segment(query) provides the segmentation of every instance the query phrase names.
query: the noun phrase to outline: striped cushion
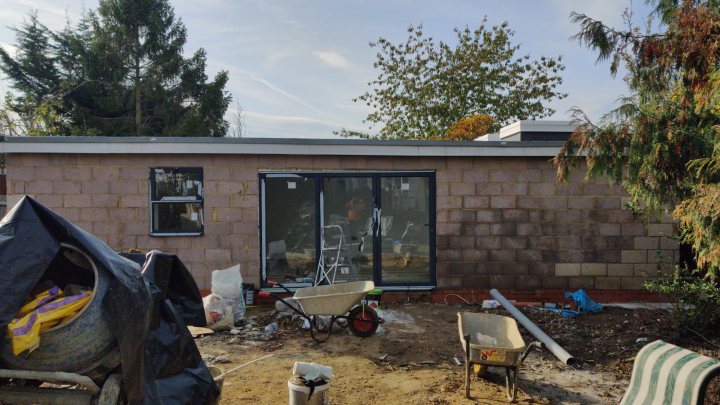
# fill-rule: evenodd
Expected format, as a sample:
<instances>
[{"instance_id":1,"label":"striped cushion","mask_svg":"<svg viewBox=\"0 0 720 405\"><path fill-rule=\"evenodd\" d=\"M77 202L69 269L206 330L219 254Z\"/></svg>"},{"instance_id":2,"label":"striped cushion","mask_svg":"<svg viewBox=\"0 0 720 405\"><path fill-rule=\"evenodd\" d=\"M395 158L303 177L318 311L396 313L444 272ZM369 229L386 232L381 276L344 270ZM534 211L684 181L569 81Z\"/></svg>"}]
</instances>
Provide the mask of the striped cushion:
<instances>
[{"instance_id":1,"label":"striped cushion","mask_svg":"<svg viewBox=\"0 0 720 405\"><path fill-rule=\"evenodd\" d=\"M707 357L686 349L658 340L648 344L640 350L635 359L630 385L622 400L620 405L648 405L655 404L680 405L700 404L704 403L705 390L710 380L720 373L720 361Z\"/></svg>"}]
</instances>

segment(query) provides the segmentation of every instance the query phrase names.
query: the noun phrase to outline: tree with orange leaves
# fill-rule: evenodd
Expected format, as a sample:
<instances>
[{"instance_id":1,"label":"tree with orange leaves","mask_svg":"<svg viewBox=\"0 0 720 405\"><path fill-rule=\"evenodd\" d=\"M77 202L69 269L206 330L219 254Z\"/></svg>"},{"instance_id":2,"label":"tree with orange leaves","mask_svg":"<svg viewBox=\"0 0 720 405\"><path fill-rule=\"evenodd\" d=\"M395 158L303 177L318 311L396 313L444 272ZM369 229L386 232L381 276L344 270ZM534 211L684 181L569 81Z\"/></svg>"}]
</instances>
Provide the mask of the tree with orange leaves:
<instances>
[{"instance_id":1,"label":"tree with orange leaves","mask_svg":"<svg viewBox=\"0 0 720 405\"><path fill-rule=\"evenodd\" d=\"M655 13L661 17L663 32L642 32L637 29L615 30L585 15L575 14L570 17L582 28L574 38L599 52L598 60L611 59L611 73L615 75L621 63L627 68L626 80L630 92L621 105L598 122L592 122L578 109L575 114L583 122L555 158L559 177L564 178L581 156L587 161L589 176L606 176L612 181L621 185L630 194L632 207L647 212L671 211L679 221L681 239L694 247L698 264L711 279L717 279L720 259L720 6L716 0L657 0Z\"/></svg>"}]
</instances>

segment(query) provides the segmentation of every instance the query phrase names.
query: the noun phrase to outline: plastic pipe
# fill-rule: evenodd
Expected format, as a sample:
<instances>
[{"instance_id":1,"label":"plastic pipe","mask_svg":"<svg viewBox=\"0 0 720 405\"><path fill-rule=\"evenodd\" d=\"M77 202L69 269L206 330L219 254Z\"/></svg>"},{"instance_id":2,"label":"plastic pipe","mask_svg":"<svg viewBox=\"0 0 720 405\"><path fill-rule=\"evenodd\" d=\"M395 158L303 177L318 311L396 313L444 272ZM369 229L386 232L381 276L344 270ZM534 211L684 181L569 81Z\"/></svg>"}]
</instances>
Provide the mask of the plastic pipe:
<instances>
[{"instance_id":1,"label":"plastic pipe","mask_svg":"<svg viewBox=\"0 0 720 405\"><path fill-rule=\"evenodd\" d=\"M575 358L565 350L513 305L496 289L492 289L490 292L491 296L497 300L504 308L534 336L552 353L561 361L567 365L573 365L575 362Z\"/></svg>"}]
</instances>

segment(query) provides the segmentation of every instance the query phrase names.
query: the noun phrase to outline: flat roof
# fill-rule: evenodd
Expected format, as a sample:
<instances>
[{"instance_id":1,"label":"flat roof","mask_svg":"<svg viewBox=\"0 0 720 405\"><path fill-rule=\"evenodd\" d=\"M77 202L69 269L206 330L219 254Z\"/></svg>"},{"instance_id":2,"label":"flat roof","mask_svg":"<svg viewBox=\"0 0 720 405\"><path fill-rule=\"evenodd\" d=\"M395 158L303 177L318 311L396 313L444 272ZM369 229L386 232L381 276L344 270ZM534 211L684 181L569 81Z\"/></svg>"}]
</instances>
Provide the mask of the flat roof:
<instances>
[{"instance_id":1,"label":"flat roof","mask_svg":"<svg viewBox=\"0 0 720 405\"><path fill-rule=\"evenodd\" d=\"M32 137L0 137L0 153L15 154L33 153L68 154L223 154L310 155L367 156L416 156L420 157L465 156L511 157L518 156L552 157L558 153L564 142L554 141L487 141L483 142L471 141L426 141L345 139L247 138L175 137L84 137L80 136Z\"/></svg>"}]
</instances>

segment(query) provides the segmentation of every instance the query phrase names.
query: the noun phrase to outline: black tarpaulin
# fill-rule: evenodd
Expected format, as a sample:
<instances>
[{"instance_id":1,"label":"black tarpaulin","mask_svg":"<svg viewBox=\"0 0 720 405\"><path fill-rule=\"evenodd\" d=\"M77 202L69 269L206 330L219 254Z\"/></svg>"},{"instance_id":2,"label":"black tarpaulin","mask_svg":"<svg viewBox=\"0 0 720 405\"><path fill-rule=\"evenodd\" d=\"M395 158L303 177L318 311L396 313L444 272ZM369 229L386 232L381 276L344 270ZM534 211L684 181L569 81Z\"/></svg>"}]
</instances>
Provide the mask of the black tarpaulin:
<instances>
[{"instance_id":1,"label":"black tarpaulin","mask_svg":"<svg viewBox=\"0 0 720 405\"><path fill-rule=\"evenodd\" d=\"M219 396L219 390L207 368L186 325L207 326L200 292L191 275L177 256L155 251L148 253L142 271L148 283L153 303L150 320L149 334L145 348L145 357L154 361L145 363L146 383L147 381L145 404L207 404Z\"/></svg>"},{"instance_id":2,"label":"black tarpaulin","mask_svg":"<svg viewBox=\"0 0 720 405\"><path fill-rule=\"evenodd\" d=\"M102 301L104 316L118 342L122 364L123 390L130 404L208 404L219 393L209 374L185 325L186 320L204 319L196 309L202 307L196 285L184 267L150 265L149 280L144 278L137 263L119 255L99 239L70 223L30 197L25 197L0 221L0 292L0 338L4 338L7 326L59 251L62 243L71 244L88 254L97 265L99 276L109 278L110 286Z\"/></svg>"}]
</instances>

